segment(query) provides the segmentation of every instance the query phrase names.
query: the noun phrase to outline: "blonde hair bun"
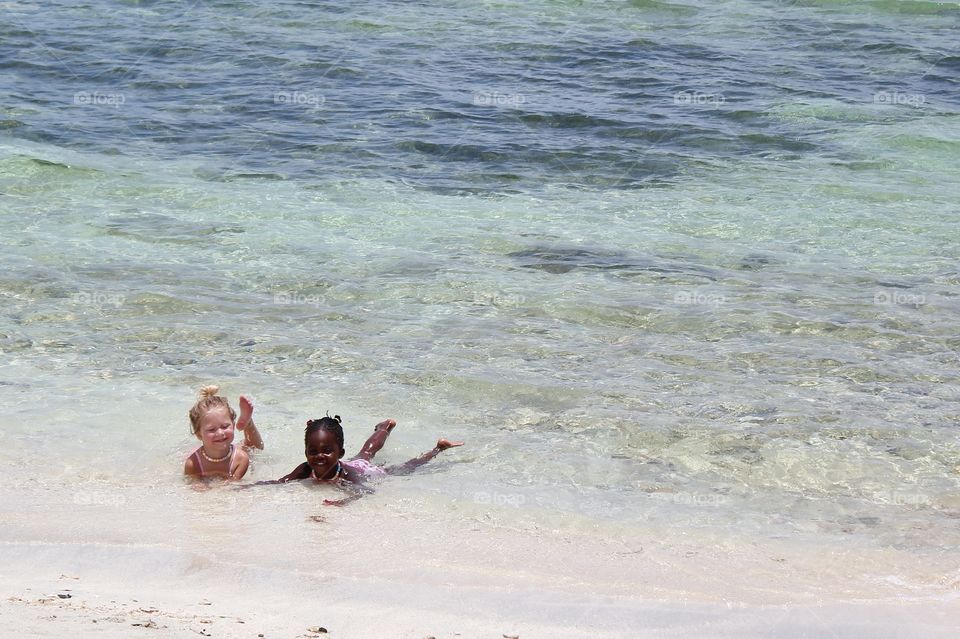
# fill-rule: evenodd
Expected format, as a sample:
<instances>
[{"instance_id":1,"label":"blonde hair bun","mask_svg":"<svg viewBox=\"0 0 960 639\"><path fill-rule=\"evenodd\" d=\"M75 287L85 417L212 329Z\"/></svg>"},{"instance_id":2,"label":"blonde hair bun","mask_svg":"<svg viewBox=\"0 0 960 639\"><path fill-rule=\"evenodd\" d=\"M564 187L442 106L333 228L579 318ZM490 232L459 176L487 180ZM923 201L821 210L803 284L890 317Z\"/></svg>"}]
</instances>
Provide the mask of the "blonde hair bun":
<instances>
[{"instance_id":1,"label":"blonde hair bun","mask_svg":"<svg viewBox=\"0 0 960 639\"><path fill-rule=\"evenodd\" d=\"M200 399L217 396L219 390L219 386L215 385L207 385L200 389L199 394Z\"/></svg>"}]
</instances>

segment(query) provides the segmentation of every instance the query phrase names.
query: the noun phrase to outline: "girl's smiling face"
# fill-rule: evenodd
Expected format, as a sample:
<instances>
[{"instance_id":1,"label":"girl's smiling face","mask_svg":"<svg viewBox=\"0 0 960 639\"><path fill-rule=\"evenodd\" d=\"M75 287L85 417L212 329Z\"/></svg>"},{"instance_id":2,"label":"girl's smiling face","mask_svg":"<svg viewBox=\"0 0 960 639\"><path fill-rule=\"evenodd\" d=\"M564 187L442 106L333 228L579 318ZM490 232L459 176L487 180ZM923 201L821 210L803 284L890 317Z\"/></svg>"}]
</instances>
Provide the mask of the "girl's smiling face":
<instances>
[{"instance_id":1,"label":"girl's smiling face","mask_svg":"<svg viewBox=\"0 0 960 639\"><path fill-rule=\"evenodd\" d=\"M325 479L335 468L338 462L345 452L338 444L334 432L324 429L319 429L310 434L306 439L305 453L307 461L317 479Z\"/></svg>"},{"instance_id":2,"label":"girl's smiling face","mask_svg":"<svg viewBox=\"0 0 960 639\"><path fill-rule=\"evenodd\" d=\"M225 451L234 440L234 424L227 407L219 407L210 410L201 418L197 435L206 449L212 451Z\"/></svg>"}]
</instances>

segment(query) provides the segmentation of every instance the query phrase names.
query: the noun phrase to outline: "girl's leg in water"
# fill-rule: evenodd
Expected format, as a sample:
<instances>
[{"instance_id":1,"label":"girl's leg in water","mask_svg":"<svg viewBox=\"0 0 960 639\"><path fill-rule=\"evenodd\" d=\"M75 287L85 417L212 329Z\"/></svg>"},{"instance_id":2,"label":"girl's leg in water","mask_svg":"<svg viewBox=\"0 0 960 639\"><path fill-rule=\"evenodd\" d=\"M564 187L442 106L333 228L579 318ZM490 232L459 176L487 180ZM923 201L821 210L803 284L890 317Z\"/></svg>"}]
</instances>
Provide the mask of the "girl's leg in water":
<instances>
[{"instance_id":1,"label":"girl's leg in water","mask_svg":"<svg viewBox=\"0 0 960 639\"><path fill-rule=\"evenodd\" d=\"M464 442L453 442L442 438L438 440L436 447L429 451L424 453L418 457L410 460L400 465L388 467L384 469L387 474L403 475L409 473L428 462L441 452L450 448L455 447L462 446Z\"/></svg>"},{"instance_id":2,"label":"girl's leg in water","mask_svg":"<svg viewBox=\"0 0 960 639\"><path fill-rule=\"evenodd\" d=\"M384 470L389 474L397 474L402 475L411 472L418 467L426 463L442 451L453 447L462 446L464 442L452 442L446 439L440 439L434 449L423 454L418 457L398 466L389 467ZM337 500L325 499L323 503L330 506L343 506L361 497L365 492L373 492L361 484L348 485L353 493L345 498ZM381 432L378 428L393 420L387 420L378 425L375 435ZM394 424L388 427L393 428Z\"/></svg>"},{"instance_id":3,"label":"girl's leg in water","mask_svg":"<svg viewBox=\"0 0 960 639\"><path fill-rule=\"evenodd\" d=\"M363 459L367 461L371 460L375 455L383 446L386 440L396 425L396 420L388 419L377 424L374 428L374 433L367 439L358 455L352 459Z\"/></svg>"}]
</instances>

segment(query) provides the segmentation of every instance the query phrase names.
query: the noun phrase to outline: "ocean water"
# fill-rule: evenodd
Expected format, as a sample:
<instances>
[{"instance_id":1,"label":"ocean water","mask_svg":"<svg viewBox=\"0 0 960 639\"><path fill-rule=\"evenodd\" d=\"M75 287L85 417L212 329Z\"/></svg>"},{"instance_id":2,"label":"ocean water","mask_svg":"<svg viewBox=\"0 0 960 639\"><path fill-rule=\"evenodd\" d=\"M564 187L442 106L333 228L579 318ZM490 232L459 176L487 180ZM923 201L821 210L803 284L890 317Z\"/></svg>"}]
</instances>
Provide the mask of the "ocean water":
<instances>
[{"instance_id":1,"label":"ocean water","mask_svg":"<svg viewBox=\"0 0 960 639\"><path fill-rule=\"evenodd\" d=\"M412 477L393 480L337 516L346 529L378 515L454 528L470 521L500 529L577 531L624 544L677 530L736 543L767 542L909 554L944 572L917 570L915 588L957 588L947 564L960 543L960 375L960 57L956 44L960 4L921 1L607 2L97 2L6 2L0 12L0 447L7 540L66 538L150 542L217 535L209 513L247 513L265 540L278 520L297 531L296 553L309 552L315 493L299 487L195 494L181 483L182 456L194 446L185 417L198 387L214 381L230 396L253 394L267 450L255 457L250 479L277 478L302 460L302 422L330 411L345 417L348 452L359 448L374 422L393 416L400 424L380 457L391 464L427 450L440 435L466 440ZM65 506L78 514L66 530L43 525L42 513Z\"/></svg>"}]
</instances>

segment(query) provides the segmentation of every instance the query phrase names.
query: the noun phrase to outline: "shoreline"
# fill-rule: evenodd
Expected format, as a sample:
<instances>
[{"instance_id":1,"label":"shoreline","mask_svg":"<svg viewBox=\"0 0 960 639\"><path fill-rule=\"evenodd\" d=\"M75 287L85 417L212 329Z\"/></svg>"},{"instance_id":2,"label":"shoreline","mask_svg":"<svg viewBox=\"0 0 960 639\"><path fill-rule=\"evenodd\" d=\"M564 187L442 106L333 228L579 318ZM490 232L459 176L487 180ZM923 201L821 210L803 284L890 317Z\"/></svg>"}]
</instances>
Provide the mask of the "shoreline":
<instances>
[{"instance_id":1,"label":"shoreline","mask_svg":"<svg viewBox=\"0 0 960 639\"><path fill-rule=\"evenodd\" d=\"M9 565L32 566L30 572L10 571L27 577L0 576L0 615L24 637L73 635L107 637L181 637L188 633L216 637L411 637L519 637L526 639L554 637L807 637L811 636L878 637L920 636L937 639L955 636L955 620L960 612L960 598L889 598L870 600L835 600L811 604L778 605L710 604L647 598L641 585L633 597L598 596L578 604L572 593L514 590L469 582L463 575L445 585L420 583L400 576L382 579L290 572L266 577L250 567L233 569L187 559L188 552L159 578L143 579L150 569L150 560L138 566L135 557L148 558L143 549L71 545L72 559L43 557L61 544L0 544L0 560ZM115 557L114 563L103 563L105 555ZM289 589L275 587L289 579Z\"/></svg>"},{"instance_id":2,"label":"shoreline","mask_svg":"<svg viewBox=\"0 0 960 639\"><path fill-rule=\"evenodd\" d=\"M749 539L730 533L655 528L635 529L601 526L546 529L509 521L492 522L461 514L449 520L433 501L402 498L390 503L359 502L350 509L328 509L320 519L310 521L294 503L270 503L273 514L248 512L245 520L227 521L214 511L177 513L167 504L108 518L93 512L60 525L47 514L19 512L0 538L0 560L6 568L0 579L0 614L25 637L75 635L111 637L181 637L193 633L215 637L442 637L601 638L736 637L953 638L960 613L960 569L928 556L895 549L828 542L809 544L793 539ZM166 514L146 530L146 514ZM328 633L308 632L322 626Z\"/></svg>"}]
</instances>

